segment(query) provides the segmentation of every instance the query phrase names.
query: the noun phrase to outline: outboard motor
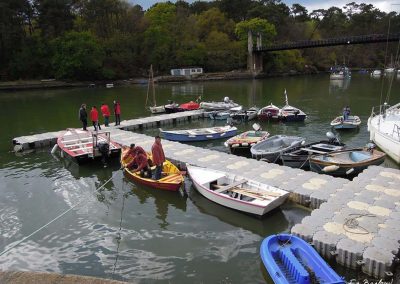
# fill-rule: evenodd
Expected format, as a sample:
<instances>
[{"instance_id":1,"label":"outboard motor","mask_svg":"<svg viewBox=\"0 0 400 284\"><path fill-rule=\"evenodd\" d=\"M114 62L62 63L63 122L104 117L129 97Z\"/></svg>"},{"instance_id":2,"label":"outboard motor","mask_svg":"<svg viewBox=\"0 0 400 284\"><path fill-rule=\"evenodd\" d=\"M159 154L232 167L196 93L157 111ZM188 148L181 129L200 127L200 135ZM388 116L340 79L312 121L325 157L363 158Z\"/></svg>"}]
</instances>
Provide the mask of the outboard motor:
<instances>
[{"instance_id":1,"label":"outboard motor","mask_svg":"<svg viewBox=\"0 0 400 284\"><path fill-rule=\"evenodd\" d=\"M329 130L326 134L327 138L328 138L330 143L335 144L335 143L339 144L340 142L339 138L337 137L339 136L337 136L330 131Z\"/></svg>"},{"instance_id":2,"label":"outboard motor","mask_svg":"<svg viewBox=\"0 0 400 284\"><path fill-rule=\"evenodd\" d=\"M367 150L371 152L373 152L373 151L376 147L376 145L374 143L370 142L371 143L367 143L366 146Z\"/></svg>"},{"instance_id":3,"label":"outboard motor","mask_svg":"<svg viewBox=\"0 0 400 284\"><path fill-rule=\"evenodd\" d=\"M110 148L108 143L104 142L99 142L97 146L98 146L99 152L100 152L102 157L102 161L104 165L105 167L106 165L106 161L109 155L109 148Z\"/></svg>"}]
</instances>

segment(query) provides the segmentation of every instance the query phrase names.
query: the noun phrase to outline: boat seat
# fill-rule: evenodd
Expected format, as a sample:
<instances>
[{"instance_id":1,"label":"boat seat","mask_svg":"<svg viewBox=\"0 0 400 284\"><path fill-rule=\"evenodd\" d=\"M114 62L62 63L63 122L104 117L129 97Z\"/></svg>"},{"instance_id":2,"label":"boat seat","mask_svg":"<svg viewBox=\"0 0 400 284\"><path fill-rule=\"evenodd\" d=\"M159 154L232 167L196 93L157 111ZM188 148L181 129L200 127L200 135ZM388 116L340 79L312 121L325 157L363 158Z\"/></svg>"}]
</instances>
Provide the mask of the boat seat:
<instances>
[{"instance_id":1,"label":"boat seat","mask_svg":"<svg viewBox=\"0 0 400 284\"><path fill-rule=\"evenodd\" d=\"M309 274L293 253L290 247L281 247L279 250L279 258L281 259L282 263L287 270L291 272L290 274L292 275L295 280L295 283L303 284L307 284L310 283L310 276Z\"/></svg>"},{"instance_id":2,"label":"boat seat","mask_svg":"<svg viewBox=\"0 0 400 284\"><path fill-rule=\"evenodd\" d=\"M309 148L303 148L299 149L302 150L313 153L320 154L324 154L328 153L326 151L322 151L316 150Z\"/></svg>"},{"instance_id":3,"label":"boat seat","mask_svg":"<svg viewBox=\"0 0 400 284\"><path fill-rule=\"evenodd\" d=\"M215 192L220 193L222 192L238 186L239 185L240 185L247 182L247 180L245 179L241 179L243 180L240 180L228 185L220 187L219 189L215 190Z\"/></svg>"}]
</instances>

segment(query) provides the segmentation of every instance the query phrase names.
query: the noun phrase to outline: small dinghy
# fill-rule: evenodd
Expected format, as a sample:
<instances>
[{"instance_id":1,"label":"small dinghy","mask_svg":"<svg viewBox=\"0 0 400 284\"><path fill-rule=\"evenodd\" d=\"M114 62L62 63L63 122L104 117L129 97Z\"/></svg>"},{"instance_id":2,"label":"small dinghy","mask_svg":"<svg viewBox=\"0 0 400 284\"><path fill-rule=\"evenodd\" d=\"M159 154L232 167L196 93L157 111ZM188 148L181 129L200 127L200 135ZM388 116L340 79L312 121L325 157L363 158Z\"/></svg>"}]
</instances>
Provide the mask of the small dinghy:
<instances>
[{"instance_id":1,"label":"small dinghy","mask_svg":"<svg viewBox=\"0 0 400 284\"><path fill-rule=\"evenodd\" d=\"M61 156L67 156L77 163L81 164L96 158L101 157L118 156L121 149L120 145L110 139L110 132L95 132L85 131L78 129L68 129L59 136L56 143L61 150Z\"/></svg>"},{"instance_id":2,"label":"small dinghy","mask_svg":"<svg viewBox=\"0 0 400 284\"><path fill-rule=\"evenodd\" d=\"M222 111L214 111L209 113L209 118L215 120L227 120L230 116L232 113L236 113L242 110L242 106L237 106L239 107L235 107L228 110Z\"/></svg>"},{"instance_id":3,"label":"small dinghy","mask_svg":"<svg viewBox=\"0 0 400 284\"><path fill-rule=\"evenodd\" d=\"M250 152L250 149L253 145L258 143L268 138L270 134L266 131L262 131L260 125L254 122L253 127L254 130L247 131L231 138L229 139L224 143L225 147L229 147L231 153L238 151Z\"/></svg>"},{"instance_id":4,"label":"small dinghy","mask_svg":"<svg viewBox=\"0 0 400 284\"><path fill-rule=\"evenodd\" d=\"M353 149L335 152L332 152L327 154L315 155L310 158L310 169L315 172L319 173L323 173L335 176L354 176L358 174L371 165L380 165L384 161L386 154L371 147L367 148L361 149Z\"/></svg>"},{"instance_id":5,"label":"small dinghy","mask_svg":"<svg viewBox=\"0 0 400 284\"><path fill-rule=\"evenodd\" d=\"M225 126L223 127L215 127L195 129L181 130L173 130L169 131L160 129L161 133L165 139L173 141L187 142L196 141L204 141L231 137L237 134L237 127Z\"/></svg>"},{"instance_id":6,"label":"small dinghy","mask_svg":"<svg viewBox=\"0 0 400 284\"><path fill-rule=\"evenodd\" d=\"M172 101L168 101L170 102L164 106L166 114L167 113L172 113L181 112L185 110L181 108L180 109L180 105Z\"/></svg>"},{"instance_id":7,"label":"small dinghy","mask_svg":"<svg viewBox=\"0 0 400 284\"><path fill-rule=\"evenodd\" d=\"M346 144L341 143L335 135L331 132L327 132L328 141L323 141L315 142L301 146L299 146L293 149L281 154L281 158L283 165L288 166L294 168L309 169L309 160L312 155L319 154L323 154L343 150Z\"/></svg>"},{"instance_id":8,"label":"small dinghy","mask_svg":"<svg viewBox=\"0 0 400 284\"><path fill-rule=\"evenodd\" d=\"M332 120L333 121L329 124L335 129L353 129L359 127L359 126L361 123L361 121L359 117L357 116L348 116L346 120L343 116L339 116Z\"/></svg>"},{"instance_id":9,"label":"small dinghy","mask_svg":"<svg viewBox=\"0 0 400 284\"><path fill-rule=\"evenodd\" d=\"M195 187L203 196L212 201L221 205L250 214L261 216L281 205L289 195L288 192L275 187L264 184L231 174L225 172L204 168L194 166L187 164L187 170L189 175L192 180Z\"/></svg>"},{"instance_id":10,"label":"small dinghy","mask_svg":"<svg viewBox=\"0 0 400 284\"><path fill-rule=\"evenodd\" d=\"M238 104L229 99L229 97L225 97L223 102L201 102L200 104L200 108L210 111L219 110L227 110L239 106Z\"/></svg>"},{"instance_id":11,"label":"small dinghy","mask_svg":"<svg viewBox=\"0 0 400 284\"><path fill-rule=\"evenodd\" d=\"M296 236L287 234L280 234L276 235L272 235L264 239L260 248L260 254L265 267L269 273L275 284L310 284L314 283L333 284L345 284L344 279L337 274L322 258L315 250L312 246Z\"/></svg>"},{"instance_id":12,"label":"small dinghy","mask_svg":"<svg viewBox=\"0 0 400 284\"><path fill-rule=\"evenodd\" d=\"M257 114L259 110L259 108L255 107L253 107L247 110L243 110L233 113L230 114L230 116L233 120L240 121L249 121L254 119L257 118Z\"/></svg>"},{"instance_id":13,"label":"small dinghy","mask_svg":"<svg viewBox=\"0 0 400 284\"><path fill-rule=\"evenodd\" d=\"M182 174L177 167L167 160L163 164L162 173L162 177L158 180L154 180L150 178L145 178L140 176L140 172L134 172L125 167L133 160L131 156L124 158L125 153L130 149L127 147L122 151L121 160L121 165L126 168L124 170L126 175L135 182L146 186L162 190L173 191L178 191L182 184L184 180ZM147 153L147 157L152 161L152 157L150 153Z\"/></svg>"},{"instance_id":14,"label":"small dinghy","mask_svg":"<svg viewBox=\"0 0 400 284\"><path fill-rule=\"evenodd\" d=\"M304 143L305 139L301 137L280 135L275 135L264 140L252 146L250 150L253 158L259 159L263 159L269 162L275 163L280 159L280 155L285 152L289 150L297 147Z\"/></svg>"},{"instance_id":15,"label":"small dinghy","mask_svg":"<svg viewBox=\"0 0 400 284\"><path fill-rule=\"evenodd\" d=\"M260 109L257 114L259 120L261 121L274 120L278 120L279 118L279 116L280 108L279 108L271 103L271 104Z\"/></svg>"},{"instance_id":16,"label":"small dinghy","mask_svg":"<svg viewBox=\"0 0 400 284\"><path fill-rule=\"evenodd\" d=\"M279 119L286 122L300 122L305 120L306 116L306 114L301 110L288 104L288 99L286 90L286 88L284 92L285 98L285 103L286 103L284 107L282 107L279 113Z\"/></svg>"}]
</instances>

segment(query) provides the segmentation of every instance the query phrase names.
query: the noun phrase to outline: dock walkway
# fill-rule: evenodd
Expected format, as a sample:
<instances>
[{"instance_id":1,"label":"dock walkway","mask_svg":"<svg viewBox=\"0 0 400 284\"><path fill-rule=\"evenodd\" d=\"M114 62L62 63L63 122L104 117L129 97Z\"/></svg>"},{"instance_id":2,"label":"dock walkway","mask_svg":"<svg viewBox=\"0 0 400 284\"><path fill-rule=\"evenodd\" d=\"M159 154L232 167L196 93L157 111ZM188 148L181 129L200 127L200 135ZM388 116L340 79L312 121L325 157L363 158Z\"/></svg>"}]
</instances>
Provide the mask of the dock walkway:
<instances>
[{"instance_id":1,"label":"dock walkway","mask_svg":"<svg viewBox=\"0 0 400 284\"><path fill-rule=\"evenodd\" d=\"M310 216L304 218L300 224L295 225L292 229L293 233L312 243L321 255L329 259L334 259L339 263L347 267L362 269L366 274L379 278L383 278L391 275L396 260L394 253L399 256L400 226L400 171L376 166L370 167L352 181L348 180L287 167L255 160L226 153L171 141L163 140L163 147L167 158L182 167L187 163L212 169L225 171L277 187L290 192L290 199L297 203L315 209ZM121 122L121 129L114 127L107 128L113 140L127 146L133 143L140 145L146 150L150 150L154 141L154 137L128 131L122 129L132 130L141 128L158 127L159 125L176 121L200 118L204 114L200 111L195 112L164 115ZM15 138L12 142L24 149L48 146L56 143L58 132Z\"/></svg>"}]
</instances>

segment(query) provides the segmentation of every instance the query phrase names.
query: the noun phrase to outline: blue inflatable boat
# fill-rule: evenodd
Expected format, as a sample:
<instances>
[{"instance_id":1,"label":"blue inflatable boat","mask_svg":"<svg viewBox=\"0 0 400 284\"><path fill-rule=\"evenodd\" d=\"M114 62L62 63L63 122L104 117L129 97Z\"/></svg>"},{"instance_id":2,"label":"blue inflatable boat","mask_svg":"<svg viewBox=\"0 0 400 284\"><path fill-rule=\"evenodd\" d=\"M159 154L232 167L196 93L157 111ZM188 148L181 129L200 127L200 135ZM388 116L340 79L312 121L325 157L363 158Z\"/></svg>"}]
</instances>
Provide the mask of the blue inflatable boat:
<instances>
[{"instance_id":1,"label":"blue inflatable boat","mask_svg":"<svg viewBox=\"0 0 400 284\"><path fill-rule=\"evenodd\" d=\"M337 284L346 283L322 258L310 245L298 237L287 234L271 235L262 241L260 252L262 260L271 277L276 284L305 284L324 283Z\"/></svg>"}]
</instances>

